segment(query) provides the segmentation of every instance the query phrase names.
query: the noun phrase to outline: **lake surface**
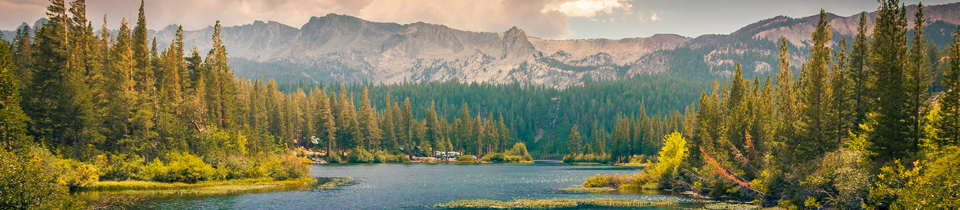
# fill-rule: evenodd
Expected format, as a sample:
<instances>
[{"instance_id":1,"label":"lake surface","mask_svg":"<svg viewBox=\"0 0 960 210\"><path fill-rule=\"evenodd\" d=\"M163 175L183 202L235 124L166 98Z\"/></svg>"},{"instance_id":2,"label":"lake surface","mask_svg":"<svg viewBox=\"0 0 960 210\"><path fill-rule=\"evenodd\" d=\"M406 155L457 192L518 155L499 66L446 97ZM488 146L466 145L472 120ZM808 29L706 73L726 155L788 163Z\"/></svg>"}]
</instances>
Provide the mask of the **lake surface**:
<instances>
[{"instance_id":1,"label":"lake surface","mask_svg":"<svg viewBox=\"0 0 960 210\"><path fill-rule=\"evenodd\" d=\"M556 189L579 186L587 177L598 174L627 173L638 173L640 168L603 166L573 166L551 161L540 161L534 164L489 164L471 165L449 164L360 164L338 165L315 165L309 174L313 177L354 177L353 183L335 189L298 191L274 192L215 197L183 198L156 200L144 206L165 209L432 209L435 204L465 199L478 199L511 200L518 198L583 198L606 197L637 199L679 199L683 201L691 200L654 191L625 194L589 194L564 192Z\"/></svg>"}]
</instances>

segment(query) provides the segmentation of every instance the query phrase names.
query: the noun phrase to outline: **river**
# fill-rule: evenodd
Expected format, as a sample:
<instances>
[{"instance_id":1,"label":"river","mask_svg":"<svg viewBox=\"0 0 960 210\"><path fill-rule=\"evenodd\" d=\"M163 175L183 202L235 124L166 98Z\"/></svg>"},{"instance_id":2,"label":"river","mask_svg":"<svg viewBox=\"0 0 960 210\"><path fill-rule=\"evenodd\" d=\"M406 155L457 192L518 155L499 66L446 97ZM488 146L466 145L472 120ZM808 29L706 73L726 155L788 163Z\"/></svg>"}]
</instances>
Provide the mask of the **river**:
<instances>
[{"instance_id":1,"label":"river","mask_svg":"<svg viewBox=\"0 0 960 210\"><path fill-rule=\"evenodd\" d=\"M511 200L518 198L583 198L606 197L637 199L687 199L654 191L619 194L591 194L563 192L557 189L579 186L587 177L598 174L625 173L639 173L639 168L604 166L573 166L551 161L539 161L534 164L481 164L477 165L445 164L368 164L314 165L310 173L311 177L353 177L355 182L335 189L275 192L209 197L169 198L151 201L143 207L166 209L432 209L436 204L465 199L478 199Z\"/></svg>"}]
</instances>

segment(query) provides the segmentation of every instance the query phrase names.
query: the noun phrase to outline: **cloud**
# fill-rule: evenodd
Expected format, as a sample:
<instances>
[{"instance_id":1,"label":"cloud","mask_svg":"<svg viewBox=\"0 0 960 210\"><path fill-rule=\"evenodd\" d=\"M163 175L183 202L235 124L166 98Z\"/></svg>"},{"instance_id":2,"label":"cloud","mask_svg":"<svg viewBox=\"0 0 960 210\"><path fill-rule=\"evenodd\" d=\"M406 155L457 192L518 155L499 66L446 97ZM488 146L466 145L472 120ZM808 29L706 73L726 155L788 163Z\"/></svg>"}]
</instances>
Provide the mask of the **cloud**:
<instances>
[{"instance_id":1,"label":"cloud","mask_svg":"<svg viewBox=\"0 0 960 210\"><path fill-rule=\"evenodd\" d=\"M376 0L362 9L357 16L365 19L377 21L405 23L422 22L446 25L453 28L474 31L485 31L502 32L514 26L524 30L528 35L549 38L563 38L572 34L568 27L567 18L562 12L550 11L541 12L541 8L545 7L547 2L543 0L505 0L471 1L421 0L404 1L384 0Z\"/></svg>"},{"instance_id":2,"label":"cloud","mask_svg":"<svg viewBox=\"0 0 960 210\"><path fill-rule=\"evenodd\" d=\"M187 30L195 30L204 28L214 24L217 19L225 26L249 24L257 20L278 22L298 28L309 21L310 17L334 13L354 16L371 21L405 23L422 22L445 25L455 29L490 32L502 32L514 26L524 30L528 35L546 38L564 38L573 34L569 29L567 18L568 14L557 10L543 10L550 5L560 5L571 0L477 0L463 1L433 0L232 0L147 0L144 5L149 29L160 29L171 24L180 24ZM97 28L101 25L103 14L107 15L108 28L118 28L121 18L126 18L130 22L135 22L140 1L130 0L87 0L88 16ZM31 23L45 15L47 0L0 0L0 28L8 30L17 26L22 22ZM594 14L617 8L628 7L629 4L614 1L599 1L599 7L592 9ZM575 3L571 5L590 7L593 3ZM587 10L582 10L580 15L586 15ZM575 7L565 6L572 11Z\"/></svg>"},{"instance_id":3,"label":"cloud","mask_svg":"<svg viewBox=\"0 0 960 210\"><path fill-rule=\"evenodd\" d=\"M662 19L660 18L659 18L656 12L651 12L652 14L650 18L651 21L657 21Z\"/></svg>"},{"instance_id":4,"label":"cloud","mask_svg":"<svg viewBox=\"0 0 960 210\"><path fill-rule=\"evenodd\" d=\"M618 0L577 0L573 1L559 1L548 5L541 10L542 12L553 11L559 11L571 17L585 17L590 18L602 13L612 13L614 9L624 9L628 11L632 6L630 3Z\"/></svg>"}]
</instances>

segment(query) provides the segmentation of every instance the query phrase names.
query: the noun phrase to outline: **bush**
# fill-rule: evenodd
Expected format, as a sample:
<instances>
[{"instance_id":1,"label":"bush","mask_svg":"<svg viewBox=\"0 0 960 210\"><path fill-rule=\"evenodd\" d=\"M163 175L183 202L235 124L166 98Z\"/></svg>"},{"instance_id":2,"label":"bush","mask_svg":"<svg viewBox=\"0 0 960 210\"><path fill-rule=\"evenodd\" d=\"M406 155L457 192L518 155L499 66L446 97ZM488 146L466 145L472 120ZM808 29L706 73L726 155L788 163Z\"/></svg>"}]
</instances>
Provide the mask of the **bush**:
<instances>
[{"instance_id":1,"label":"bush","mask_svg":"<svg viewBox=\"0 0 960 210\"><path fill-rule=\"evenodd\" d=\"M373 164L374 163L386 163L391 161L389 159L388 161L388 156L391 156L385 152L381 150L380 151L376 151L373 156L374 158Z\"/></svg>"},{"instance_id":2,"label":"bush","mask_svg":"<svg viewBox=\"0 0 960 210\"><path fill-rule=\"evenodd\" d=\"M459 163L474 163L478 160L471 155L463 155L459 157L455 160Z\"/></svg>"},{"instance_id":3,"label":"bush","mask_svg":"<svg viewBox=\"0 0 960 210\"><path fill-rule=\"evenodd\" d=\"M108 180L121 181L133 179L150 180L139 177L140 172L144 169L144 159L137 155L118 154L120 155L100 155L96 156L95 161L96 166L99 168L99 172L100 180Z\"/></svg>"},{"instance_id":4,"label":"bush","mask_svg":"<svg viewBox=\"0 0 960 210\"><path fill-rule=\"evenodd\" d=\"M633 178L633 176L626 174L606 174L602 175L598 173L596 176L592 176L587 178L587 180L583 183L583 187L589 187L593 188L600 187L605 187L618 188L625 185L630 183Z\"/></svg>"},{"instance_id":5,"label":"bush","mask_svg":"<svg viewBox=\"0 0 960 210\"><path fill-rule=\"evenodd\" d=\"M343 161L339 154L336 154L339 152L332 152L327 156L326 161L329 163L343 163Z\"/></svg>"},{"instance_id":6,"label":"bush","mask_svg":"<svg viewBox=\"0 0 960 210\"><path fill-rule=\"evenodd\" d=\"M147 174L146 176L151 176L153 181L166 182L174 182L195 183L200 181L213 180L215 179L216 172L214 168L208 164L204 163L200 158L185 152L183 153L168 153L166 156L167 162L165 165L163 162L155 160L148 165Z\"/></svg>"},{"instance_id":7,"label":"bush","mask_svg":"<svg viewBox=\"0 0 960 210\"><path fill-rule=\"evenodd\" d=\"M527 148L526 148L524 143L516 143L507 153L507 155L519 156L522 160L527 161L533 161L533 160L532 156L528 153Z\"/></svg>"},{"instance_id":8,"label":"bush","mask_svg":"<svg viewBox=\"0 0 960 210\"><path fill-rule=\"evenodd\" d=\"M351 163L370 163L374 162L374 159L373 154L365 150L358 147L357 148L351 149L348 155L348 161Z\"/></svg>"},{"instance_id":9,"label":"bush","mask_svg":"<svg viewBox=\"0 0 960 210\"><path fill-rule=\"evenodd\" d=\"M4 150L0 150L0 199L0 208L9 209L83 209L84 205L83 201L74 197L69 195L67 187L56 184L57 174L48 174L44 172L45 164L46 160L37 155L29 155L25 157L15 153Z\"/></svg>"},{"instance_id":10,"label":"bush","mask_svg":"<svg viewBox=\"0 0 960 210\"><path fill-rule=\"evenodd\" d=\"M271 168L270 177L277 181L307 177L309 172L312 167L310 164L304 162L298 158L294 156L290 155L286 155L278 157L275 161L271 161Z\"/></svg>"},{"instance_id":11,"label":"bush","mask_svg":"<svg viewBox=\"0 0 960 210\"><path fill-rule=\"evenodd\" d=\"M587 153L589 154L584 154L574 155L570 154L563 156L563 163L594 163L609 164L610 156L606 154L593 154Z\"/></svg>"}]
</instances>

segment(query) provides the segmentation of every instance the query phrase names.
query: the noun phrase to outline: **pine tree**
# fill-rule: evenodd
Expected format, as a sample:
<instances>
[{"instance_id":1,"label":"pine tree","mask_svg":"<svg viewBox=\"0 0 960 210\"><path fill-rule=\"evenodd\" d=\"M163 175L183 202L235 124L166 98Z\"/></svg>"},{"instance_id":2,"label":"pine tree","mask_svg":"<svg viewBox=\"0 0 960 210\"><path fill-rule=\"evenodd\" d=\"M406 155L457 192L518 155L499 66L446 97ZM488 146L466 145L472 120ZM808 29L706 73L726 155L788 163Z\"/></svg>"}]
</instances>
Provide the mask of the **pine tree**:
<instances>
[{"instance_id":1,"label":"pine tree","mask_svg":"<svg viewBox=\"0 0 960 210\"><path fill-rule=\"evenodd\" d=\"M20 106L21 95L20 94L20 80L17 76L14 63L13 57L9 51L8 43L0 37L0 102L0 133L0 139L3 143L2 147L9 151L24 146L31 138L26 134L29 118L25 115Z\"/></svg>"},{"instance_id":2,"label":"pine tree","mask_svg":"<svg viewBox=\"0 0 960 210\"><path fill-rule=\"evenodd\" d=\"M885 0L878 11L874 29L870 60L870 69L876 72L877 76L876 89L878 99L875 109L877 113L877 126L871 135L872 145L871 149L876 155L876 160L887 161L904 158L909 150L911 138L908 132L912 126L909 120L911 114L907 111L910 100L906 88L905 61L907 57L906 42L906 29L907 25L905 8L900 7L899 0Z\"/></svg>"},{"instance_id":3,"label":"pine tree","mask_svg":"<svg viewBox=\"0 0 960 210\"><path fill-rule=\"evenodd\" d=\"M949 69L945 71L941 83L944 87L944 92L939 104L943 114L943 118L938 126L942 133L939 135L943 140L943 142L939 142L940 146L947 145L955 145L960 144L960 28L959 26L954 35L953 43L949 45Z\"/></svg>"},{"instance_id":4,"label":"pine tree","mask_svg":"<svg viewBox=\"0 0 960 210\"><path fill-rule=\"evenodd\" d=\"M64 123L72 122L72 114L67 112L70 108L60 106L70 98L73 94L64 91L65 76L69 74L70 50L68 38L66 9L63 0L52 0L47 13L49 19L36 33L35 47L32 57L37 58L43 58L43 62L36 62L31 69L33 70L30 83L24 94L24 111L31 118L30 133L41 142L56 145L66 145L67 140L61 131L65 128Z\"/></svg>"},{"instance_id":5,"label":"pine tree","mask_svg":"<svg viewBox=\"0 0 960 210\"><path fill-rule=\"evenodd\" d=\"M460 110L459 115L458 121L460 122L459 127L457 130L457 138L458 138L457 142L459 151L467 151L470 149L465 147L470 144L470 137L472 137L472 131L473 127L472 125L473 121L470 116L469 112L469 108L467 103L463 103Z\"/></svg>"},{"instance_id":6,"label":"pine tree","mask_svg":"<svg viewBox=\"0 0 960 210\"><path fill-rule=\"evenodd\" d=\"M64 76L63 90L64 98L60 105L70 120L64 123L65 129L61 131L73 143L73 158L87 158L84 147L93 143L99 143L104 138L99 131L98 117L94 109L93 96L98 94L99 88L100 67L96 61L96 52L93 47L93 31L86 18L85 0L77 0L72 2L69 10L72 16L67 23L69 31L68 38L70 45L69 49L70 59L68 64L70 68Z\"/></svg>"},{"instance_id":7,"label":"pine tree","mask_svg":"<svg viewBox=\"0 0 960 210\"><path fill-rule=\"evenodd\" d=\"M16 30L16 36L13 40L12 59L16 68L16 76L21 80L21 89L27 87L32 78L32 71L33 61L32 57L33 53L31 49L32 44L31 39L31 29L29 26L25 26Z\"/></svg>"},{"instance_id":8,"label":"pine tree","mask_svg":"<svg viewBox=\"0 0 960 210\"><path fill-rule=\"evenodd\" d=\"M578 128L576 124L575 123L571 129L571 133L569 137L568 138L568 148L569 154L580 154L579 148L581 147L581 143L580 134L578 130Z\"/></svg>"},{"instance_id":9,"label":"pine tree","mask_svg":"<svg viewBox=\"0 0 960 210\"><path fill-rule=\"evenodd\" d=\"M402 144L405 145L408 157L412 157L412 150L416 147L413 143L412 136L413 129L411 128L411 124L413 123L411 106L409 98L406 98L403 103L403 105L400 124L399 123L400 132L399 132Z\"/></svg>"},{"instance_id":10,"label":"pine tree","mask_svg":"<svg viewBox=\"0 0 960 210\"><path fill-rule=\"evenodd\" d=\"M775 156L780 156L789 160L793 160L793 148L797 143L797 128L796 124L798 116L798 109L794 83L792 80L792 70L789 63L789 55L786 37L782 37L780 43L779 68L777 76L776 95L777 125L775 141L779 142L788 147L784 148L770 148L776 150ZM702 130L704 125L701 123L697 128ZM701 99L701 111L703 108L704 99ZM698 121L701 117L698 111ZM697 150L690 150L696 153Z\"/></svg>"},{"instance_id":11,"label":"pine tree","mask_svg":"<svg viewBox=\"0 0 960 210\"><path fill-rule=\"evenodd\" d=\"M863 124L872 106L873 100L873 89L876 78L873 71L868 67L869 56L870 50L868 45L869 39L866 35L867 25L867 13L863 11L860 15L859 23L856 34L849 57L849 63L850 77L852 84L852 92L851 97L853 101L853 122L855 129L859 130L859 125Z\"/></svg>"},{"instance_id":12,"label":"pine tree","mask_svg":"<svg viewBox=\"0 0 960 210\"><path fill-rule=\"evenodd\" d=\"M390 106L387 106L380 118L381 119L381 130L383 131L382 144L382 148L388 151L395 151L398 147L395 125L393 116L396 114ZM386 100L387 104L390 104L389 92Z\"/></svg>"},{"instance_id":13,"label":"pine tree","mask_svg":"<svg viewBox=\"0 0 960 210\"><path fill-rule=\"evenodd\" d=\"M832 70L830 74L831 78L830 82L832 94L831 109L832 120L831 121L831 133L832 139L831 144L839 144L842 138L846 137L853 126L853 118L851 99L850 83L851 83L848 69L848 61L846 45L846 38L842 38L838 44L838 49L835 50L833 60Z\"/></svg>"},{"instance_id":14,"label":"pine tree","mask_svg":"<svg viewBox=\"0 0 960 210\"><path fill-rule=\"evenodd\" d=\"M441 132L437 114L435 110L435 102L431 100L431 105L426 111L424 121L426 129L426 134L424 137L429 144L435 146L439 149L442 149L440 145L442 145L442 134Z\"/></svg>"},{"instance_id":15,"label":"pine tree","mask_svg":"<svg viewBox=\"0 0 960 210\"><path fill-rule=\"evenodd\" d=\"M924 138L923 133L923 128L926 123L924 119L926 109L929 105L928 95L930 82L926 51L926 40L923 38L924 34L924 21L923 4L919 3L915 13L914 30L914 34L909 51L908 65L905 69L907 82L906 87L908 92L909 102L907 111L911 114L909 121L911 125L908 136L912 142L910 143L913 154L919 152L920 139Z\"/></svg>"},{"instance_id":16,"label":"pine tree","mask_svg":"<svg viewBox=\"0 0 960 210\"><path fill-rule=\"evenodd\" d=\"M497 150L499 143L499 134L493 119L492 113L491 112L485 121L483 128L484 132L484 139L483 143L486 144L488 153L494 153L498 152Z\"/></svg>"},{"instance_id":17,"label":"pine tree","mask_svg":"<svg viewBox=\"0 0 960 210\"><path fill-rule=\"evenodd\" d=\"M805 160L817 157L835 147L830 138L829 115L829 105L831 98L828 80L829 78L830 48L825 45L832 39L832 35L825 11L821 9L820 18L812 37L814 43L810 48L812 52L811 57L807 64L802 87L801 98L802 104L800 111L800 124L804 137L797 146L796 151L796 155L800 158Z\"/></svg>"},{"instance_id":18,"label":"pine tree","mask_svg":"<svg viewBox=\"0 0 960 210\"><path fill-rule=\"evenodd\" d=\"M375 150L378 149L370 146L379 147L382 136L383 135L376 118L375 111L370 102L367 87L364 86L361 98L361 102L358 120L360 132L365 143L367 149Z\"/></svg>"}]
</instances>

